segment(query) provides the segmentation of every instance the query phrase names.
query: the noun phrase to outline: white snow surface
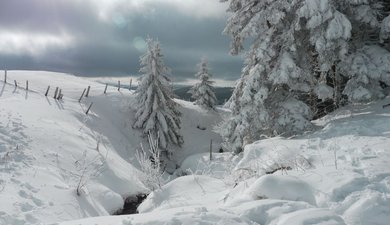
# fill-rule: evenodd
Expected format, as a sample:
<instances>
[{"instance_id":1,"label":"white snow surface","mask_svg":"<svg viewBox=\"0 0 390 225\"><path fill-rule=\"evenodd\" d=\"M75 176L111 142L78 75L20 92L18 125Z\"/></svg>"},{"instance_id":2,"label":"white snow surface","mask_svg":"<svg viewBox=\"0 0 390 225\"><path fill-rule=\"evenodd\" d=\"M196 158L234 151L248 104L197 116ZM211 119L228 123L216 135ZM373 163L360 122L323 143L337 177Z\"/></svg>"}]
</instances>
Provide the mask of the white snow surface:
<instances>
[{"instance_id":1,"label":"white snow surface","mask_svg":"<svg viewBox=\"0 0 390 225\"><path fill-rule=\"evenodd\" d=\"M320 128L316 131L292 138L275 138L260 140L246 146L243 153L233 156L228 153L217 153L220 140L211 128L220 120L219 114L204 111L188 102L176 100L181 106L183 126L182 130L185 141L184 148L173 157L182 166L174 172L182 177L171 176L171 181L149 195L139 207L140 214L116 216L108 215L120 207L124 196L147 191L138 179L137 163L131 157L142 139L139 132L131 129L133 110L129 109L133 95L126 90L119 93L112 87L107 95L102 95L103 85L66 75L36 73L33 77L24 72L16 73L10 72L9 81L28 79L38 93L13 88L13 84L0 85L0 157L0 224L45 224L58 223L62 225L204 224L319 225L386 225L390 219L390 109L381 106L389 103L390 98L374 103L344 107L325 117L313 122ZM108 156L102 172L90 179L79 197L75 191L74 162L82 155L85 149L92 159ZM66 98L62 101L54 101L51 97L45 98L42 94L49 83L62 86ZM92 88L91 97L83 100L80 105L77 100L82 89L90 84ZM83 112L90 101L95 102L91 112L87 117ZM213 141L213 153L211 161L208 151L211 138ZM97 134L102 139L98 152L96 148Z\"/></svg>"},{"instance_id":2,"label":"white snow surface","mask_svg":"<svg viewBox=\"0 0 390 225\"><path fill-rule=\"evenodd\" d=\"M287 139L279 137L257 141L246 146L243 154L229 157L229 153L214 153L210 162L209 153L195 154L184 160L178 173L186 172L187 176L177 178L150 195L139 207L140 214L115 217L101 217L63 223L63 225L89 224L93 225L124 224L250 224L273 225L299 225L310 224L333 225L372 225L386 225L390 219L390 156L388 147L390 143L390 110L382 107L390 98L376 103L345 107L319 120L313 122L321 127L317 131L293 138ZM272 174L264 175L271 171L277 171Z\"/></svg>"},{"instance_id":3,"label":"white snow surface","mask_svg":"<svg viewBox=\"0 0 390 225\"><path fill-rule=\"evenodd\" d=\"M107 216L122 208L125 197L148 192L138 177L142 175L138 169L134 154L142 142L147 146L146 140L139 130L132 130L134 109L131 108L134 95L129 90L123 89L118 92L116 87L108 86L107 94L103 94L105 85L67 74L37 71L8 71L7 83L3 83L3 75L0 82L0 225L27 224L47 224L96 216ZM178 154L173 156L179 162L191 153L207 151L209 140L213 139L216 147L220 141L218 135L211 131L213 124L221 121L218 113L210 115L188 102L178 101L185 118L182 129L186 142ZM63 100L55 100L53 96L55 87L59 87L64 95ZM90 86L89 98L83 98L80 104L78 100L83 90ZM77 197L76 188L83 174L81 195ZM88 115L84 114L92 101L93 105ZM29 91L25 89L25 80L29 80ZM199 124L207 130L200 130L195 127ZM44 95L49 84L50 88L48 96ZM14 87L14 80L17 80L18 87ZM198 144L206 139L204 145ZM87 168L84 173L82 168Z\"/></svg>"}]
</instances>

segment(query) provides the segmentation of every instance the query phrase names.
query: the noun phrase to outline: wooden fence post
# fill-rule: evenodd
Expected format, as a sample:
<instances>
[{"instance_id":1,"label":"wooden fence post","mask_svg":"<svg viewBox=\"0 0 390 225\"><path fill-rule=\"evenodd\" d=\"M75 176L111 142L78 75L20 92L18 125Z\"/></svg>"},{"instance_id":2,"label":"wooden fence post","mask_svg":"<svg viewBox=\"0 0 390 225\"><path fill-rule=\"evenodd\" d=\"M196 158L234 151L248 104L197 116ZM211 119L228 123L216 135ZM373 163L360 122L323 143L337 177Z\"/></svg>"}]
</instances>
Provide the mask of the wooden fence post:
<instances>
[{"instance_id":1,"label":"wooden fence post","mask_svg":"<svg viewBox=\"0 0 390 225\"><path fill-rule=\"evenodd\" d=\"M132 84L132 79L130 79L129 90L131 90Z\"/></svg>"},{"instance_id":2,"label":"wooden fence post","mask_svg":"<svg viewBox=\"0 0 390 225\"><path fill-rule=\"evenodd\" d=\"M107 83L106 83L104 91L104 93L105 95L107 90L108 84Z\"/></svg>"},{"instance_id":3,"label":"wooden fence post","mask_svg":"<svg viewBox=\"0 0 390 225\"><path fill-rule=\"evenodd\" d=\"M121 87L120 83L120 80L118 80L118 91L120 91L120 85Z\"/></svg>"},{"instance_id":4,"label":"wooden fence post","mask_svg":"<svg viewBox=\"0 0 390 225\"><path fill-rule=\"evenodd\" d=\"M210 141L210 162L212 159L212 138Z\"/></svg>"},{"instance_id":5,"label":"wooden fence post","mask_svg":"<svg viewBox=\"0 0 390 225\"><path fill-rule=\"evenodd\" d=\"M85 95L85 97L88 97L89 96L90 86L88 86L87 91Z\"/></svg>"},{"instance_id":6,"label":"wooden fence post","mask_svg":"<svg viewBox=\"0 0 390 225\"><path fill-rule=\"evenodd\" d=\"M92 101L86 112L86 114L87 116L89 112L93 104L93 103Z\"/></svg>"},{"instance_id":7,"label":"wooden fence post","mask_svg":"<svg viewBox=\"0 0 390 225\"><path fill-rule=\"evenodd\" d=\"M49 85L46 91L45 96L47 96L50 88L50 85Z\"/></svg>"},{"instance_id":8,"label":"wooden fence post","mask_svg":"<svg viewBox=\"0 0 390 225\"><path fill-rule=\"evenodd\" d=\"M7 70L5 70L4 73L4 83L7 83Z\"/></svg>"},{"instance_id":9,"label":"wooden fence post","mask_svg":"<svg viewBox=\"0 0 390 225\"><path fill-rule=\"evenodd\" d=\"M19 86L17 84L17 82L18 81L14 80L15 87Z\"/></svg>"},{"instance_id":10,"label":"wooden fence post","mask_svg":"<svg viewBox=\"0 0 390 225\"><path fill-rule=\"evenodd\" d=\"M82 99L86 90L87 89L84 89L81 96L80 97L78 101L81 102Z\"/></svg>"},{"instance_id":11,"label":"wooden fence post","mask_svg":"<svg viewBox=\"0 0 390 225\"><path fill-rule=\"evenodd\" d=\"M59 100L62 94L62 89L59 89L59 92L57 96L57 100Z\"/></svg>"},{"instance_id":12,"label":"wooden fence post","mask_svg":"<svg viewBox=\"0 0 390 225\"><path fill-rule=\"evenodd\" d=\"M26 89L27 91L29 87L28 86L28 80L26 80Z\"/></svg>"},{"instance_id":13,"label":"wooden fence post","mask_svg":"<svg viewBox=\"0 0 390 225\"><path fill-rule=\"evenodd\" d=\"M57 95L59 87L56 87L54 94L54 97L52 98L56 99L57 97Z\"/></svg>"}]
</instances>

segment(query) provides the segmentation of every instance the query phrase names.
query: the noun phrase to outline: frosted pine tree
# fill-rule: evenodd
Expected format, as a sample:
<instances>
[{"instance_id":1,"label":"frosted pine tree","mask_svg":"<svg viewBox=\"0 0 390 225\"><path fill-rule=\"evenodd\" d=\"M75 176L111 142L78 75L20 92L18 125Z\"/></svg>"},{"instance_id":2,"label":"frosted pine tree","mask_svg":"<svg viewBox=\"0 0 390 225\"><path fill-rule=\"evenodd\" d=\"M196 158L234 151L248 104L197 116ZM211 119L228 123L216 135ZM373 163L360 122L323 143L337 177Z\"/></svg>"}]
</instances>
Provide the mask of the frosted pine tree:
<instances>
[{"instance_id":1,"label":"frosted pine tree","mask_svg":"<svg viewBox=\"0 0 390 225\"><path fill-rule=\"evenodd\" d=\"M244 50L243 46L246 40L251 40L251 46L248 52L244 70L229 105L233 108L233 116L220 126L221 133L225 140L226 145L236 152L240 152L244 144L260 138L264 135L268 136L279 135L291 135L309 129L311 125L312 111L302 97L312 93L319 95L323 99L336 97L339 91L328 86L326 82L329 77L339 77L338 72L335 68L336 63L343 59L348 49L348 41L351 36L351 24L344 14L337 10L334 1L322 0L279 0L269 1L247 0L221 0L230 2L228 11L232 13L224 32L232 37L231 54L238 54Z\"/></svg>"},{"instance_id":2,"label":"frosted pine tree","mask_svg":"<svg viewBox=\"0 0 390 225\"><path fill-rule=\"evenodd\" d=\"M142 128L144 133L147 134L151 133L154 137L158 137L159 147L169 152L173 151L168 148L169 143L180 146L183 142L183 138L180 133L180 113L177 109L177 104L172 100L173 92L169 83L170 81L167 75L170 71L163 61L159 42L156 42L151 39L147 39L147 51L140 59L141 67L140 72L142 75L139 79L139 84L136 93L136 98L137 102L136 107L137 111L135 117L134 128Z\"/></svg>"},{"instance_id":3,"label":"frosted pine tree","mask_svg":"<svg viewBox=\"0 0 390 225\"><path fill-rule=\"evenodd\" d=\"M242 149L244 142L257 139L254 133L267 133L269 129L269 120L270 120L268 112L264 107L264 100L267 96L267 89L264 82L264 89L262 89L264 96L261 96L260 91L257 97L258 101L254 101L254 98L250 92L252 85L250 77L255 71L253 68L258 60L256 59L255 52L252 48L252 51L246 54L245 65L242 71L241 79L238 82L231 97L225 106L232 110L232 116L217 127L218 131L224 139L226 148L232 150L236 153L239 153Z\"/></svg>"},{"instance_id":4,"label":"frosted pine tree","mask_svg":"<svg viewBox=\"0 0 390 225\"><path fill-rule=\"evenodd\" d=\"M342 93L347 96L350 102L366 102L381 98L385 96L385 91L383 87L390 84L390 55L388 43L390 31L389 1L377 1L371 0L358 2L350 0L345 0L346 3L341 7L350 20L353 26L352 35L351 46L348 57L344 61L340 62L340 69L344 75L348 80Z\"/></svg>"},{"instance_id":5,"label":"frosted pine tree","mask_svg":"<svg viewBox=\"0 0 390 225\"><path fill-rule=\"evenodd\" d=\"M210 72L209 74L208 63L207 61L204 57L198 65L199 69L198 74L194 75L200 80L200 82L195 84L190 90L191 91L188 92L192 94L192 98L196 100L195 101L194 104L198 105L203 108L206 109L210 109L214 110L217 102L213 86L212 86L214 82L210 80L211 76Z\"/></svg>"}]
</instances>

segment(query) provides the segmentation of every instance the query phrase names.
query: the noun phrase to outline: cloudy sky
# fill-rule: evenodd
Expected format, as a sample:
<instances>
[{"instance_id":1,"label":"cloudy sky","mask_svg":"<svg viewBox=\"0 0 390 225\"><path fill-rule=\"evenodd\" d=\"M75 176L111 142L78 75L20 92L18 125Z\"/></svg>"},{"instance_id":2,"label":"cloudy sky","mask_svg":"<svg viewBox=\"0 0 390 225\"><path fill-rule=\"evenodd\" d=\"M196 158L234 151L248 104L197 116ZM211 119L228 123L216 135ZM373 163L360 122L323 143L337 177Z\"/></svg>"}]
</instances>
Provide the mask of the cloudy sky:
<instances>
[{"instance_id":1,"label":"cloudy sky","mask_svg":"<svg viewBox=\"0 0 390 225\"><path fill-rule=\"evenodd\" d=\"M70 73L85 76L125 76L137 74L139 69L139 57L144 51L144 40L148 35L161 41L166 64L172 68L172 74L177 82L193 77L196 70L196 65L202 56L206 56L209 60L213 75L218 79L234 80L239 78L242 61L238 56L229 56L229 38L221 34L226 22L227 15L225 11L226 5L221 3L217 0L0 0L0 69L37 70L45 70Z\"/></svg>"}]
</instances>

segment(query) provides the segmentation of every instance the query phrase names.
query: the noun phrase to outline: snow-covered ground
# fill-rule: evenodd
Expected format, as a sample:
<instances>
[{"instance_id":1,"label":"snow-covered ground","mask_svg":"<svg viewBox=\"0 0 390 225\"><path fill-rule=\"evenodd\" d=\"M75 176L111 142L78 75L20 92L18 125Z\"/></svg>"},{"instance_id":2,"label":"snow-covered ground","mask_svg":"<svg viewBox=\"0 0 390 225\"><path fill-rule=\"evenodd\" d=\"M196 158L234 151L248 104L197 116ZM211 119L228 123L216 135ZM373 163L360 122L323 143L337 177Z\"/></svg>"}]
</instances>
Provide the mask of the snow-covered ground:
<instances>
[{"instance_id":1,"label":"snow-covered ground","mask_svg":"<svg viewBox=\"0 0 390 225\"><path fill-rule=\"evenodd\" d=\"M133 111L131 104L134 99L132 93L124 88L120 93L115 87L108 87L107 94L103 94L105 85L85 79L65 74L42 72L8 71L8 83L0 82L0 224L47 224L89 217L110 215L123 207L124 198L148 191L138 177L142 176L138 170L138 165L134 155L141 143L145 141L140 131L132 129ZM210 114L189 103L178 100L183 114L183 133L186 140L182 151L173 157L180 161L192 153L208 151L210 138L218 146L220 139L210 128L221 119L218 113ZM83 90L91 85L90 97L84 98L79 104L78 100ZM55 87L59 87L64 95L63 100L55 100L53 96ZM92 101L93 105L89 114L84 114ZM25 80L29 80L29 91L25 90ZM200 130L195 127L199 124L207 130ZM50 88L48 96L44 95L49 84ZM78 197L76 190L80 183L80 193ZM14 87L14 80L18 82L18 87Z\"/></svg>"},{"instance_id":2,"label":"snow-covered ground","mask_svg":"<svg viewBox=\"0 0 390 225\"><path fill-rule=\"evenodd\" d=\"M320 128L315 132L291 139L277 138L263 140L247 145L243 154L234 157L229 153L214 153L210 162L208 150L212 138L214 151L218 151L220 139L211 129L219 121L221 115L204 111L188 102L177 100L181 107L185 145L173 158L182 166L174 173L182 176L172 180L160 189L150 194L139 208L140 214L117 216L108 215L123 206L123 197L147 191L140 181L134 154L142 140L140 132L131 128L133 95L128 91L117 92L115 88L109 88L108 94L103 95L104 85L68 75L44 73L9 72L9 84L0 83L0 224L48 224L58 222L63 225L195 224L237 224L292 225L316 224L327 225L387 225L390 219L390 108L382 108L390 99L371 104L345 107L315 122ZM84 162L96 169L90 170L81 196L77 196L76 189L80 172L76 167ZM43 95L48 85L62 87L65 98L61 101L54 100L51 96L47 98ZM21 88L15 88L11 82L15 79L21 83L28 79L32 91L28 92ZM90 96L79 104L78 99L83 89L88 85L92 86ZM90 102L94 102L89 116L84 113Z\"/></svg>"}]
</instances>

